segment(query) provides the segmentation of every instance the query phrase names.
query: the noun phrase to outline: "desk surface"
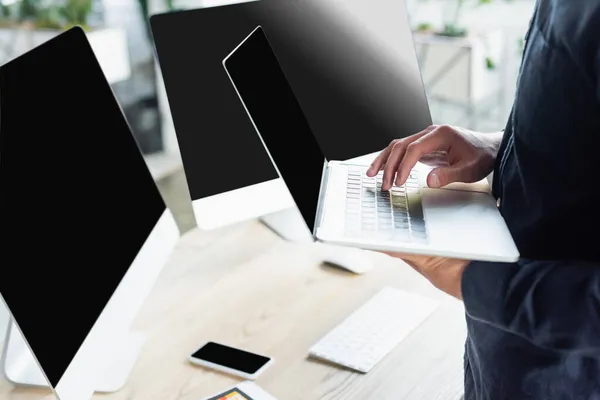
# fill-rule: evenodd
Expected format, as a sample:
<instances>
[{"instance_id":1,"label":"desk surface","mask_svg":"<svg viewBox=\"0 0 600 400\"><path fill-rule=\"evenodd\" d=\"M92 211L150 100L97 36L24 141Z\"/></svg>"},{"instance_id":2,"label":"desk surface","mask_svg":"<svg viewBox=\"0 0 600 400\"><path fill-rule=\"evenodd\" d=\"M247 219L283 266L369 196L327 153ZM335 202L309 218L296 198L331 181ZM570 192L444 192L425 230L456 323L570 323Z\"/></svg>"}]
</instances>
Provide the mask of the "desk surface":
<instances>
[{"instance_id":1,"label":"desk surface","mask_svg":"<svg viewBox=\"0 0 600 400\"><path fill-rule=\"evenodd\" d=\"M280 400L309 399L390 399L455 400L462 395L462 355L466 329L462 304L434 289L421 277L401 262L380 254L372 253L377 268L358 276L320 265L315 247L311 244L295 244L284 242L261 224L255 221L210 233L194 230L184 236L135 322L135 329L149 333L149 339L126 387L114 394L94 396L94 400L200 400L234 384L237 380L188 364L187 355L205 341L214 340L256 351L274 357L276 361L256 382ZM405 340L370 373L363 375L307 359L307 349L379 290L388 285L442 300L439 309ZM4 381L0 386L0 399L15 400L52 399L45 392L13 388Z\"/></svg>"}]
</instances>

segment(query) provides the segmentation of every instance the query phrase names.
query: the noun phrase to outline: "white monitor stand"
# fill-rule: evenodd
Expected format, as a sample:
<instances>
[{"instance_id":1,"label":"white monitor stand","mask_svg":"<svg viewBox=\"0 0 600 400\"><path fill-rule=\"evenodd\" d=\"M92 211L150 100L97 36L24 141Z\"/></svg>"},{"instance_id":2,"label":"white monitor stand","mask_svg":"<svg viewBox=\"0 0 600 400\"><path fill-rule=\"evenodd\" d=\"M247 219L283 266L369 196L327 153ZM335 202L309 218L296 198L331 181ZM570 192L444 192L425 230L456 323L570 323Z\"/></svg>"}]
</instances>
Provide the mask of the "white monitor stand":
<instances>
[{"instance_id":1,"label":"white monitor stand","mask_svg":"<svg viewBox=\"0 0 600 400\"><path fill-rule=\"evenodd\" d=\"M7 381L16 386L38 388L49 388L48 382L30 348L13 319L9 317L1 358L2 372ZM118 391L126 383L144 344L146 338L143 334L132 332L120 341L114 342L113 352L110 363L103 368L104 372L100 374L96 388L97 393L112 393Z\"/></svg>"},{"instance_id":2,"label":"white monitor stand","mask_svg":"<svg viewBox=\"0 0 600 400\"><path fill-rule=\"evenodd\" d=\"M303 218L298 209L294 207L295 208L289 208L260 217L260 221L283 239L292 242L310 242L314 240Z\"/></svg>"}]
</instances>

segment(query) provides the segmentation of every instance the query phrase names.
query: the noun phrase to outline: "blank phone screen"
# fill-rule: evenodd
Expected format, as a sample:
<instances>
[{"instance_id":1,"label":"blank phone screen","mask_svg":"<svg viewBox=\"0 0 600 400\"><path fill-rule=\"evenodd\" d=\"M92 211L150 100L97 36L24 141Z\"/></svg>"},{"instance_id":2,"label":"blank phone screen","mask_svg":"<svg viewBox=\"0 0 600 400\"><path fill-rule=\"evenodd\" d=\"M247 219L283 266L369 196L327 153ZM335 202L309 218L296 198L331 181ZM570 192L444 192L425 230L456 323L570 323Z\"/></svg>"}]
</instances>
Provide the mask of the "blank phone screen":
<instances>
[{"instance_id":1,"label":"blank phone screen","mask_svg":"<svg viewBox=\"0 0 600 400\"><path fill-rule=\"evenodd\" d=\"M192 358L198 359L232 369L240 371L247 374L254 374L270 360L268 357L262 356L212 342L209 342L193 354Z\"/></svg>"}]
</instances>

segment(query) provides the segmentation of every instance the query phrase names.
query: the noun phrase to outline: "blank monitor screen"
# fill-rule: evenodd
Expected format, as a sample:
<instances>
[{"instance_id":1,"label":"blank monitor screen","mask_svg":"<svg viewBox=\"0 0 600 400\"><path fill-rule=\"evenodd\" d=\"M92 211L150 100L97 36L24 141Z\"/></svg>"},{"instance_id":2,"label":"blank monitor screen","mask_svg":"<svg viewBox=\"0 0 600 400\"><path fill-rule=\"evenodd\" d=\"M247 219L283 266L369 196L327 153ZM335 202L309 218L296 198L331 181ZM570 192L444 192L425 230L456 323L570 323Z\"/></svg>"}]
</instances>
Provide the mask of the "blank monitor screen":
<instances>
[{"instance_id":1,"label":"blank monitor screen","mask_svg":"<svg viewBox=\"0 0 600 400\"><path fill-rule=\"evenodd\" d=\"M0 292L52 385L57 384L166 207L83 31L76 27L18 58L0 67L0 266Z\"/></svg>"},{"instance_id":2,"label":"blank monitor screen","mask_svg":"<svg viewBox=\"0 0 600 400\"><path fill-rule=\"evenodd\" d=\"M393 139L416 133L432 123L421 78L404 0L260 0L250 2L158 15L151 18L153 35L192 199L198 199L273 179L278 177L221 65L222 60L257 26L263 27L297 98L303 109L328 160L344 160L381 150ZM294 138L283 130L280 135L286 136L293 147Z\"/></svg>"}]
</instances>

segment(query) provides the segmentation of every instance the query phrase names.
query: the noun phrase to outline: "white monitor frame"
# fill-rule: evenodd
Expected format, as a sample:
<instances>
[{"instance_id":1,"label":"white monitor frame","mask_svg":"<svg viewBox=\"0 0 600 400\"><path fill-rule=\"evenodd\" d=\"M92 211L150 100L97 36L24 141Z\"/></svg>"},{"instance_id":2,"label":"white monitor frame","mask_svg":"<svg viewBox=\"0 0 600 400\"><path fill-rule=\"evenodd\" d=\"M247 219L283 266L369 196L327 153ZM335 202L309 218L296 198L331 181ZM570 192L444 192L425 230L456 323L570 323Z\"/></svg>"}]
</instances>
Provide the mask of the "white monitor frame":
<instances>
[{"instance_id":1,"label":"white monitor frame","mask_svg":"<svg viewBox=\"0 0 600 400\"><path fill-rule=\"evenodd\" d=\"M52 388L60 400L86 400L91 398L95 392L109 393L117 391L124 386L137 359L145 340L144 334L129 332L134 320L152 289L156 280L169 259L180 237L179 229L169 209L165 209L128 270L63 375L56 387ZM16 386L41 387L49 388L49 384L40 366L7 307L11 320L9 324L2 354L2 371L9 382ZM68 325L61 327L48 327L48 329L69 329Z\"/></svg>"},{"instance_id":2,"label":"white monitor frame","mask_svg":"<svg viewBox=\"0 0 600 400\"><path fill-rule=\"evenodd\" d=\"M278 212L295 208L295 203L287 187L281 178L275 179L192 201L192 205L198 227L204 230L212 230L217 229Z\"/></svg>"}]
</instances>

